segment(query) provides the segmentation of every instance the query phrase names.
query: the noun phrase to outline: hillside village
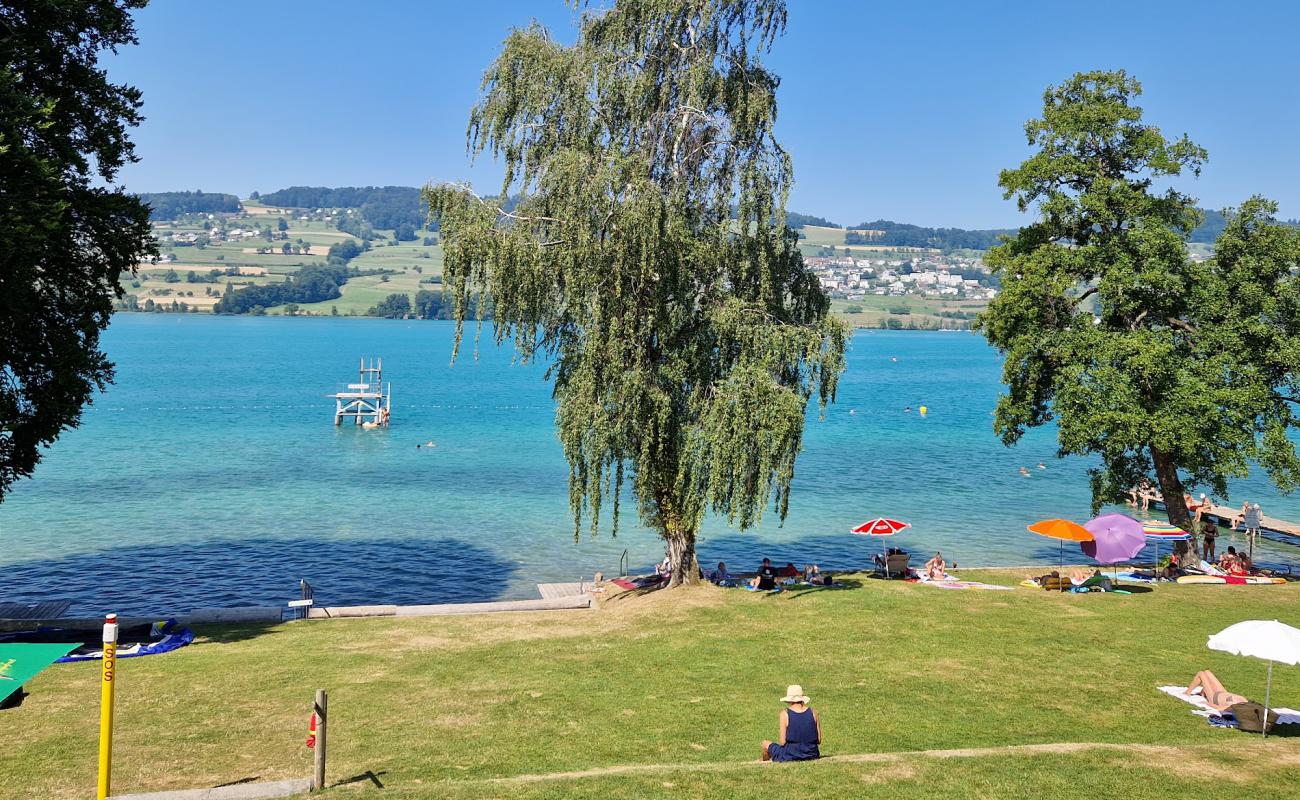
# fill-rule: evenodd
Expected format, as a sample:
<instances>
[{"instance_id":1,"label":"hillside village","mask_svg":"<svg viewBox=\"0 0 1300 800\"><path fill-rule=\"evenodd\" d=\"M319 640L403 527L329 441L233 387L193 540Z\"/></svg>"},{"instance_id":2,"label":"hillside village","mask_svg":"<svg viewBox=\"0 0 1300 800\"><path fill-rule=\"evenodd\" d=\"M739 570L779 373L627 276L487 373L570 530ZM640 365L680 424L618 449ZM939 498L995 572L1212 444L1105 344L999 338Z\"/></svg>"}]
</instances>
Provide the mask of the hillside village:
<instances>
[{"instance_id":1,"label":"hillside village","mask_svg":"<svg viewBox=\"0 0 1300 800\"><path fill-rule=\"evenodd\" d=\"M399 241L395 230L374 227L369 216L376 207L296 207L225 195L151 194L161 216L152 223L160 254L155 260L140 265L137 276L123 275L124 297L116 304L119 311L211 312L230 290L291 281L304 267L326 263L331 246L353 239L360 248L348 262L353 274L328 301L283 303L255 309L254 313L301 315L403 315L400 294L410 302L421 290L438 288L442 252L435 230L417 230L413 241ZM873 297L910 298L914 306L836 306L854 325L876 327L903 326L966 326L962 321L996 294L995 282L976 250L949 251L846 244L844 229L802 226L804 257L832 299L854 303ZM362 200L391 199L397 190L391 189L325 190L356 193ZM225 203L221 210L202 210L186 203Z\"/></svg>"},{"instance_id":2,"label":"hillside village","mask_svg":"<svg viewBox=\"0 0 1300 800\"><path fill-rule=\"evenodd\" d=\"M992 277L980 258L927 254L911 258L872 259L849 256L827 257L816 256L805 259L832 298L860 300L869 295L886 296L914 296L971 300L988 300L996 295L997 289L990 284Z\"/></svg>"}]
</instances>

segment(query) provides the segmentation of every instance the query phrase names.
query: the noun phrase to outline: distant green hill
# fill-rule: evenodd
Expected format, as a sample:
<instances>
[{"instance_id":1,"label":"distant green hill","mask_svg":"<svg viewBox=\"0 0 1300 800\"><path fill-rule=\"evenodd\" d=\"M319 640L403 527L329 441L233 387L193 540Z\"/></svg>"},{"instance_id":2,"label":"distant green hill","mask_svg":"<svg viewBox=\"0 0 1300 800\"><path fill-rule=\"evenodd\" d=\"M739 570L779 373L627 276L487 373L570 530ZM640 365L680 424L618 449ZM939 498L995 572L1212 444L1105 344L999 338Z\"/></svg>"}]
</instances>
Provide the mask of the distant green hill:
<instances>
[{"instance_id":1,"label":"distant green hill","mask_svg":"<svg viewBox=\"0 0 1300 800\"><path fill-rule=\"evenodd\" d=\"M405 225L418 229L424 226L428 211L420 196L420 189L414 187L394 186L336 187L338 188L295 186L258 196L258 201L266 205L299 208L356 208L367 223L377 229L396 229Z\"/></svg>"},{"instance_id":2,"label":"distant green hill","mask_svg":"<svg viewBox=\"0 0 1300 800\"><path fill-rule=\"evenodd\" d=\"M151 220L172 220L187 214L237 213L242 208L239 199L235 195L197 191L145 193L137 195L141 200L150 206Z\"/></svg>"},{"instance_id":3,"label":"distant green hill","mask_svg":"<svg viewBox=\"0 0 1300 800\"><path fill-rule=\"evenodd\" d=\"M846 232L845 240L847 245L886 245L945 249L988 249L1000 243L999 235L1012 235L1016 231L1011 229L972 230L954 228L931 228L884 220L876 220L855 226Z\"/></svg>"},{"instance_id":4,"label":"distant green hill","mask_svg":"<svg viewBox=\"0 0 1300 800\"><path fill-rule=\"evenodd\" d=\"M424 228L428 209L420 198L420 188L403 186L328 187L293 186L253 197L266 205L293 208L346 208L358 210L361 220L340 220L339 229L356 228L363 223L374 229L410 231ZM853 226L845 231L845 244L951 249L988 249L997 245L1002 235L1014 235L1017 229L972 229L927 227L879 219ZM188 213L235 213L241 208L235 195L196 191L149 193L138 195L151 206L153 219L174 219ZM1191 234L1189 242L1212 244L1228 222L1222 212L1202 209L1206 219ZM819 216L789 210L786 222L795 230L806 227L841 228L845 226ZM348 231L363 238L371 238L367 232L361 229ZM1300 225L1300 221L1291 220L1287 224ZM429 229L437 230L436 221ZM507 210L514 203L507 201Z\"/></svg>"}]
</instances>

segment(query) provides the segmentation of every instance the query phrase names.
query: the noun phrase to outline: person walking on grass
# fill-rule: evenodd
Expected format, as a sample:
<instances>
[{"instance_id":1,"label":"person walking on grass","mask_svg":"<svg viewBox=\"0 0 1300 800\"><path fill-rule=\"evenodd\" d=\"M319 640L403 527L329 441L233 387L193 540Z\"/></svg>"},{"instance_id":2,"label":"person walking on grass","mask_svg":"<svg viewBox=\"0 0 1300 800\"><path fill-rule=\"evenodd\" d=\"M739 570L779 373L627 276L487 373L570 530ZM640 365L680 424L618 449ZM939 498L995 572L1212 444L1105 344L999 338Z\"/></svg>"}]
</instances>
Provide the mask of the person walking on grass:
<instances>
[{"instance_id":1,"label":"person walking on grass","mask_svg":"<svg viewBox=\"0 0 1300 800\"><path fill-rule=\"evenodd\" d=\"M777 741L763 741L762 761L784 762L816 759L820 757L819 746L822 738L819 717L809 704L810 700L800 685L790 685L782 701L788 706L779 713L779 733Z\"/></svg>"}]
</instances>

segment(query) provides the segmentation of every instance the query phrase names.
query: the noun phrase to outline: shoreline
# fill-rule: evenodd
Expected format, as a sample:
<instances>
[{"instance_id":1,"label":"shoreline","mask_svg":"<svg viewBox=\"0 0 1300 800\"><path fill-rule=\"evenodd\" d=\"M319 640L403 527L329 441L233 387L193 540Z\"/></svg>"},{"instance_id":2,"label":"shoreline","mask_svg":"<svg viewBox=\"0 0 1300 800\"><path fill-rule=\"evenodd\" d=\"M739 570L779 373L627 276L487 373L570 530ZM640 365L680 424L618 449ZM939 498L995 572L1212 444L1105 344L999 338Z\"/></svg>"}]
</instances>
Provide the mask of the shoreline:
<instances>
[{"instance_id":1,"label":"shoreline","mask_svg":"<svg viewBox=\"0 0 1300 800\"><path fill-rule=\"evenodd\" d=\"M581 577L570 583L581 585L574 593L548 598L542 591L543 584L536 584L537 597L514 597L508 592L491 600L466 602L410 603L385 602L382 598L347 605L323 604L307 606L273 605L236 605L192 608L188 611L134 613L120 617L123 625L146 624L172 618L182 625L266 625L305 620L476 615L488 613L519 613L570 610L598 610L604 601L631 589L596 596L589 590L596 585L590 578ZM1155 567L1151 562L1140 561L1111 565L1070 562L1062 565L1058 562L1009 565L954 565L949 568L953 573L989 573L1014 580L1048 569L1054 570L1099 569L1104 576L1113 570L1128 570ZM88 615L80 613L57 618L0 619L0 633L32 629L39 624L76 629L97 629L103 622L102 613ZM899 583L908 583L904 578L887 579L879 577L873 567L843 569L829 568L822 571L835 577ZM1281 570L1300 579L1299 559L1284 563L1274 562L1266 569ZM647 577L654 574L653 566L643 573L638 570L620 578ZM747 578L757 573L737 570L732 577ZM836 587L796 586L791 590L816 590ZM715 587L711 582L704 580L696 586ZM655 592L663 587L640 587ZM609 584L613 577L604 577L604 583ZM961 575L953 574L953 579L964 580Z\"/></svg>"},{"instance_id":2,"label":"shoreline","mask_svg":"<svg viewBox=\"0 0 1300 800\"><path fill-rule=\"evenodd\" d=\"M424 319L416 317L396 318L356 314L282 314L278 313L252 314L217 314L208 310L187 312L157 311L114 309L111 316L125 315L153 317L199 318L225 318L238 319L242 318L263 319L267 318L286 319L290 318L340 320L346 319L359 320L374 320L392 322L455 322L450 319ZM979 333L971 328L894 328L851 325L850 329L854 332L925 333L962 333L975 335ZM466 326L479 321L466 319ZM491 323L492 319L484 319L483 323Z\"/></svg>"}]
</instances>

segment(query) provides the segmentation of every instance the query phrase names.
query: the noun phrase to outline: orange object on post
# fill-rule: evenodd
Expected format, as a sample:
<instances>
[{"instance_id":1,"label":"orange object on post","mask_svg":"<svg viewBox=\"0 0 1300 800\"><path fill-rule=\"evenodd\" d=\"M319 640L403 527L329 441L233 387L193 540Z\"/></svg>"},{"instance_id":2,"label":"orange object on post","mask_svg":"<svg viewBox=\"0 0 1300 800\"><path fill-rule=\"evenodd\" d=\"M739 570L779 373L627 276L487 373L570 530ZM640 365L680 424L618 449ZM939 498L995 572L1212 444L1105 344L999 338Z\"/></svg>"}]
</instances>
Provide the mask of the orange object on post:
<instances>
[{"instance_id":1,"label":"orange object on post","mask_svg":"<svg viewBox=\"0 0 1300 800\"><path fill-rule=\"evenodd\" d=\"M316 738L317 718L315 712L311 716L309 724L309 730L306 742L306 746L310 749L314 749L316 744Z\"/></svg>"}]
</instances>

